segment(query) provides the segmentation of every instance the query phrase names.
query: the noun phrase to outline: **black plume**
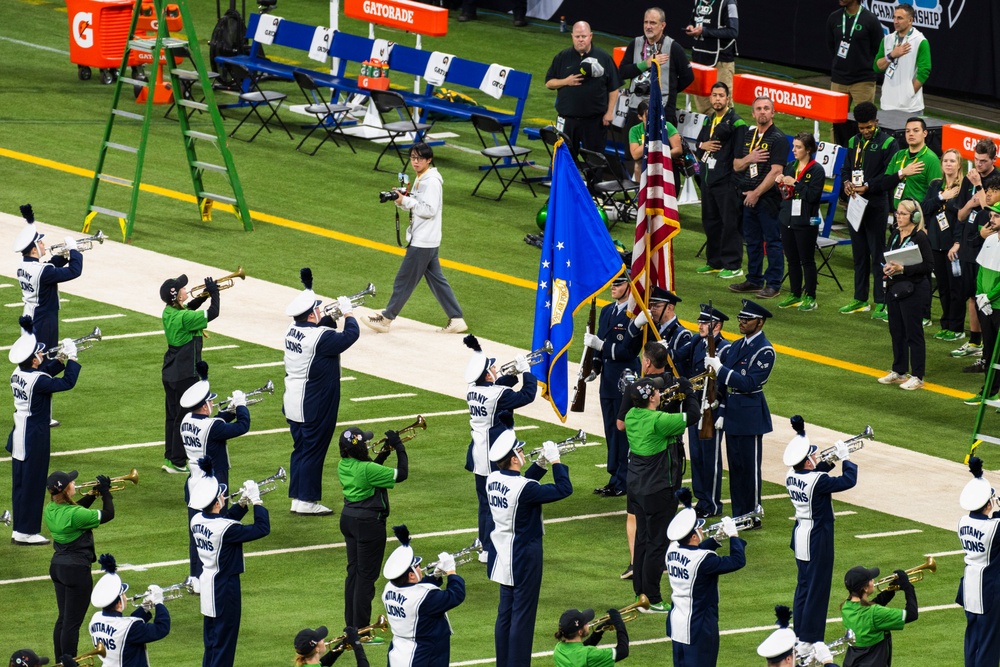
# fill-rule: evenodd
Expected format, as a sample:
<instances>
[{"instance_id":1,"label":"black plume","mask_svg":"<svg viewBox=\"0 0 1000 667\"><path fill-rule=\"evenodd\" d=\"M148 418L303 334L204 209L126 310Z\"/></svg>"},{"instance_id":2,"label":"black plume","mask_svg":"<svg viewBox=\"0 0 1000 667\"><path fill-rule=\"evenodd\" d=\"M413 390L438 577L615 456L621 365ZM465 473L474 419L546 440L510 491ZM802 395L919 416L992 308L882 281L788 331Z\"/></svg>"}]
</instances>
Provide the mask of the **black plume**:
<instances>
[{"instance_id":1,"label":"black plume","mask_svg":"<svg viewBox=\"0 0 1000 667\"><path fill-rule=\"evenodd\" d=\"M691 490L687 487L683 487L675 493L676 497L684 507L690 509L692 505L693 497Z\"/></svg>"},{"instance_id":2,"label":"black plume","mask_svg":"<svg viewBox=\"0 0 1000 667\"><path fill-rule=\"evenodd\" d=\"M19 324L26 334L30 334L33 333L33 318L29 315L22 315L19 319Z\"/></svg>"},{"instance_id":3,"label":"black plume","mask_svg":"<svg viewBox=\"0 0 1000 667\"><path fill-rule=\"evenodd\" d=\"M982 459L976 456L972 456L969 460L969 467L970 471L975 478L982 478L983 472L983 463Z\"/></svg>"},{"instance_id":4,"label":"black plume","mask_svg":"<svg viewBox=\"0 0 1000 667\"><path fill-rule=\"evenodd\" d=\"M20 205L20 212L28 224L34 223L35 219L32 206L30 204Z\"/></svg>"},{"instance_id":5,"label":"black plume","mask_svg":"<svg viewBox=\"0 0 1000 667\"><path fill-rule=\"evenodd\" d=\"M790 623L792 614L790 608L784 605L778 605L774 608L777 620L777 623L780 628L788 628Z\"/></svg>"},{"instance_id":6,"label":"black plume","mask_svg":"<svg viewBox=\"0 0 1000 667\"><path fill-rule=\"evenodd\" d=\"M303 285L306 290L313 290L313 277L311 269L307 267L300 269L300 278Z\"/></svg>"},{"instance_id":7,"label":"black plume","mask_svg":"<svg viewBox=\"0 0 1000 667\"><path fill-rule=\"evenodd\" d=\"M111 554L107 553L101 555L98 561L102 569L109 574L114 574L117 569L116 558Z\"/></svg>"},{"instance_id":8,"label":"black plume","mask_svg":"<svg viewBox=\"0 0 1000 667\"><path fill-rule=\"evenodd\" d=\"M805 423L803 417L800 415L796 415L790 418L791 425L798 435L805 436Z\"/></svg>"},{"instance_id":9,"label":"black plume","mask_svg":"<svg viewBox=\"0 0 1000 667\"><path fill-rule=\"evenodd\" d=\"M196 362L196 370L197 374L202 381L208 381L209 364L203 360Z\"/></svg>"},{"instance_id":10,"label":"black plume","mask_svg":"<svg viewBox=\"0 0 1000 667\"><path fill-rule=\"evenodd\" d=\"M409 546L410 542L410 533L406 525L405 524L397 526L393 526L393 532L402 546Z\"/></svg>"},{"instance_id":11,"label":"black plume","mask_svg":"<svg viewBox=\"0 0 1000 667\"><path fill-rule=\"evenodd\" d=\"M463 338L464 344L471 349L476 352L483 352L477 338L473 335L469 334Z\"/></svg>"},{"instance_id":12,"label":"black plume","mask_svg":"<svg viewBox=\"0 0 1000 667\"><path fill-rule=\"evenodd\" d=\"M214 466L212 458L208 456L204 456L198 460L198 465L200 469L204 472L206 476L214 476Z\"/></svg>"}]
</instances>

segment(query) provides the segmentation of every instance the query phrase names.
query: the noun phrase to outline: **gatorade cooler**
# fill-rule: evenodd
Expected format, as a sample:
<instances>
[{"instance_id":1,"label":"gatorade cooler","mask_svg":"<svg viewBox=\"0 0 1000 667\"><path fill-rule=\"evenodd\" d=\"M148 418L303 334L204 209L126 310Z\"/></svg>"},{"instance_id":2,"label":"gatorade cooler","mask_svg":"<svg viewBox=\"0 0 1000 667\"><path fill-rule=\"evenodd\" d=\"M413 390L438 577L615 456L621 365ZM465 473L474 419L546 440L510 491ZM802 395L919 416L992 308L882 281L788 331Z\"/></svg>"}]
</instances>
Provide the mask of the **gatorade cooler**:
<instances>
[{"instance_id":1,"label":"gatorade cooler","mask_svg":"<svg viewBox=\"0 0 1000 667\"><path fill-rule=\"evenodd\" d=\"M134 6L134 0L67 0L70 37L70 61L79 66L78 77L83 80L89 79L91 74L90 67L102 69L102 83L109 83L113 82L113 72L120 66L126 44Z\"/></svg>"}]
</instances>

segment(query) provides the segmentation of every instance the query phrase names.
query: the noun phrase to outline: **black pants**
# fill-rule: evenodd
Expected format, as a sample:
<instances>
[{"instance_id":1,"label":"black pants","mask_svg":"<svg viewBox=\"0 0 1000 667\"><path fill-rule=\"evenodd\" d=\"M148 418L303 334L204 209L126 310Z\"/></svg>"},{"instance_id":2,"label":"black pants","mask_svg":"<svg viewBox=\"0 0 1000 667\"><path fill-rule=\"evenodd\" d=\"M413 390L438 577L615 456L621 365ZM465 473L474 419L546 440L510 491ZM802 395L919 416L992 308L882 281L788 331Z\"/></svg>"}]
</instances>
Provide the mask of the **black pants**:
<instances>
[{"instance_id":1,"label":"black pants","mask_svg":"<svg viewBox=\"0 0 1000 667\"><path fill-rule=\"evenodd\" d=\"M603 153L607 141L606 136L606 129L603 123L603 115L585 118L575 117L565 117L563 131L570 140L568 147L575 158L580 147L596 152Z\"/></svg>"},{"instance_id":2,"label":"black pants","mask_svg":"<svg viewBox=\"0 0 1000 667\"><path fill-rule=\"evenodd\" d=\"M817 282L817 270L815 258L816 241L818 236L818 226L801 227L783 226L781 231L783 248L786 256L790 291L797 296L805 295L815 299Z\"/></svg>"},{"instance_id":3,"label":"black pants","mask_svg":"<svg viewBox=\"0 0 1000 667\"><path fill-rule=\"evenodd\" d=\"M859 231L855 231L852 225L848 225L851 242L854 267L854 300L867 302L869 298L869 282L874 278L873 296L876 304L885 304L882 268L883 264L888 211L881 207L874 209L871 202L862 220Z\"/></svg>"},{"instance_id":4,"label":"black pants","mask_svg":"<svg viewBox=\"0 0 1000 667\"><path fill-rule=\"evenodd\" d=\"M636 510L636 528L633 565L633 587L636 595L645 594L652 605L662 602L660 583L665 564L665 556L669 543L667 536L667 527L674 516L679 502L674 493L676 489L671 486L650 494L632 494L633 504Z\"/></svg>"},{"instance_id":5,"label":"black pants","mask_svg":"<svg viewBox=\"0 0 1000 667\"><path fill-rule=\"evenodd\" d=\"M962 294L961 276L952 276L951 264L946 251L933 250L934 274L937 281L937 289L942 308L942 314L940 320L940 325L943 330L958 332L964 332L966 305L966 299Z\"/></svg>"},{"instance_id":6,"label":"black pants","mask_svg":"<svg viewBox=\"0 0 1000 667\"><path fill-rule=\"evenodd\" d=\"M922 321L924 313L930 301L930 280L924 279L914 283L914 292L906 298L899 300L887 294L887 304L888 322L892 345L893 355L892 371L904 376L907 372L923 380L925 372L926 350Z\"/></svg>"},{"instance_id":7,"label":"black pants","mask_svg":"<svg viewBox=\"0 0 1000 667\"><path fill-rule=\"evenodd\" d=\"M51 564L49 573L54 585L58 611L58 615L53 632L54 656L71 655L79 655L78 647L80 628L85 619L89 607L93 584L90 568L84 565L61 565Z\"/></svg>"},{"instance_id":8,"label":"black pants","mask_svg":"<svg viewBox=\"0 0 1000 667\"><path fill-rule=\"evenodd\" d=\"M736 270L741 268L743 259L743 239L741 230L742 212L739 196L729 179L702 188L702 223L706 236L706 264L716 269Z\"/></svg>"},{"instance_id":9,"label":"black pants","mask_svg":"<svg viewBox=\"0 0 1000 667\"><path fill-rule=\"evenodd\" d=\"M345 583L345 625L359 628L370 625L372 602L375 595L375 585L380 575L386 544L386 524L384 520L346 516L341 514L340 529L345 538L347 553L347 577Z\"/></svg>"},{"instance_id":10,"label":"black pants","mask_svg":"<svg viewBox=\"0 0 1000 667\"><path fill-rule=\"evenodd\" d=\"M163 381L165 396L165 439L164 458L169 459L176 467L183 467L188 463L180 434L180 426L187 411L181 408L180 401L184 392L198 381L197 376L174 382Z\"/></svg>"},{"instance_id":11,"label":"black pants","mask_svg":"<svg viewBox=\"0 0 1000 667\"><path fill-rule=\"evenodd\" d=\"M992 313L988 316L977 308L977 312L983 336L983 359L991 362L995 347L997 343L998 333L1000 329L1000 309L994 309ZM987 392L984 385L984 395L990 397L997 393L1000 382L1000 372L995 372L992 385Z\"/></svg>"}]
</instances>

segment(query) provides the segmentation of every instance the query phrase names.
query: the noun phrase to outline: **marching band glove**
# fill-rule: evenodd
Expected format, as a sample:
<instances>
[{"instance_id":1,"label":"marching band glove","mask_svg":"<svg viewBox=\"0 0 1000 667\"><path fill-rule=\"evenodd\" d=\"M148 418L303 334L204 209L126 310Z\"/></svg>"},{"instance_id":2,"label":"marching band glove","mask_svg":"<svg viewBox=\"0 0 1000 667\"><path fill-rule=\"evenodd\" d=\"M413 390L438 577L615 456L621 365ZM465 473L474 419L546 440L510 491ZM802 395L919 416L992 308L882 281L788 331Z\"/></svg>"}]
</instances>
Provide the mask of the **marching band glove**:
<instances>
[{"instance_id":1,"label":"marching band glove","mask_svg":"<svg viewBox=\"0 0 1000 667\"><path fill-rule=\"evenodd\" d=\"M62 348L62 354L68 359L76 361L78 354L78 348L74 341L70 338L66 338L61 342Z\"/></svg>"},{"instance_id":2,"label":"marching band glove","mask_svg":"<svg viewBox=\"0 0 1000 667\"><path fill-rule=\"evenodd\" d=\"M386 440L386 444L391 449L395 450L399 447L403 446L402 441L397 431L389 430L384 433Z\"/></svg>"},{"instance_id":3,"label":"marching band glove","mask_svg":"<svg viewBox=\"0 0 1000 667\"><path fill-rule=\"evenodd\" d=\"M908 588L912 590L913 586L909 580L909 576L903 569L898 569L894 571L897 579L896 582L899 586L901 590L905 592Z\"/></svg>"},{"instance_id":4,"label":"marching band glove","mask_svg":"<svg viewBox=\"0 0 1000 667\"><path fill-rule=\"evenodd\" d=\"M205 289L209 294L211 296L217 296L219 291L218 285L215 279L211 277L206 277L204 280Z\"/></svg>"},{"instance_id":5,"label":"marching band glove","mask_svg":"<svg viewBox=\"0 0 1000 667\"><path fill-rule=\"evenodd\" d=\"M96 479L97 483L95 490L99 492L102 496L110 492L111 481L109 477L105 475L98 475Z\"/></svg>"},{"instance_id":6,"label":"marching band glove","mask_svg":"<svg viewBox=\"0 0 1000 667\"><path fill-rule=\"evenodd\" d=\"M723 531L729 538L738 537L738 530L734 519L730 517L723 517L721 521Z\"/></svg>"},{"instance_id":7,"label":"marching band glove","mask_svg":"<svg viewBox=\"0 0 1000 667\"><path fill-rule=\"evenodd\" d=\"M65 667L78 667L78 664L73 656L69 654L66 654L58 658L58 662L62 664Z\"/></svg>"},{"instance_id":8,"label":"marching band glove","mask_svg":"<svg viewBox=\"0 0 1000 667\"><path fill-rule=\"evenodd\" d=\"M231 405L234 407L245 407L247 404L247 398L245 392L238 390L234 390L231 397Z\"/></svg>"},{"instance_id":9,"label":"marching band glove","mask_svg":"<svg viewBox=\"0 0 1000 667\"><path fill-rule=\"evenodd\" d=\"M850 456L850 451L848 446L842 441L838 440L835 444L836 452L837 456L841 461L845 461L849 460Z\"/></svg>"},{"instance_id":10,"label":"marching band glove","mask_svg":"<svg viewBox=\"0 0 1000 667\"><path fill-rule=\"evenodd\" d=\"M718 431L719 430L723 429L724 420L724 416L720 416L716 419L715 423L715 427Z\"/></svg>"},{"instance_id":11,"label":"marching band glove","mask_svg":"<svg viewBox=\"0 0 1000 667\"><path fill-rule=\"evenodd\" d=\"M621 631L625 629L625 625L620 613L617 609L609 609L608 614L612 623L616 629L616 631Z\"/></svg>"},{"instance_id":12,"label":"marching band glove","mask_svg":"<svg viewBox=\"0 0 1000 667\"><path fill-rule=\"evenodd\" d=\"M254 505L262 505L262 502L258 485L254 480L248 480L243 484L244 492L244 496L248 501Z\"/></svg>"},{"instance_id":13,"label":"marching band glove","mask_svg":"<svg viewBox=\"0 0 1000 667\"><path fill-rule=\"evenodd\" d=\"M983 293L984 294L977 294L975 298L978 309L985 315L991 315L993 311L990 301L987 295Z\"/></svg>"},{"instance_id":14,"label":"marching band glove","mask_svg":"<svg viewBox=\"0 0 1000 667\"><path fill-rule=\"evenodd\" d=\"M456 565L454 557L449 552L443 552L438 555L438 560L437 569L445 573L455 571Z\"/></svg>"},{"instance_id":15,"label":"marching band glove","mask_svg":"<svg viewBox=\"0 0 1000 667\"><path fill-rule=\"evenodd\" d=\"M548 462L553 463L559 461L560 457L559 447L552 441L545 441L543 444L543 456Z\"/></svg>"},{"instance_id":16,"label":"marching band glove","mask_svg":"<svg viewBox=\"0 0 1000 667\"><path fill-rule=\"evenodd\" d=\"M604 345L604 341L596 335L589 332L584 333L584 345L587 347L599 352L602 351Z\"/></svg>"},{"instance_id":17,"label":"marching band glove","mask_svg":"<svg viewBox=\"0 0 1000 667\"><path fill-rule=\"evenodd\" d=\"M360 639L357 628L352 626L348 626L343 629L347 643L353 645L359 643Z\"/></svg>"},{"instance_id":18,"label":"marching band glove","mask_svg":"<svg viewBox=\"0 0 1000 667\"><path fill-rule=\"evenodd\" d=\"M344 317L353 314L354 305L348 297L344 296L339 296L337 299L338 307Z\"/></svg>"},{"instance_id":19,"label":"marching band glove","mask_svg":"<svg viewBox=\"0 0 1000 667\"><path fill-rule=\"evenodd\" d=\"M526 355L518 355L515 359L516 371L520 374L529 373L531 369L531 366L527 359Z\"/></svg>"},{"instance_id":20,"label":"marching band glove","mask_svg":"<svg viewBox=\"0 0 1000 667\"><path fill-rule=\"evenodd\" d=\"M162 588L156 584L148 586L147 599L153 605L162 604L164 600L164 594Z\"/></svg>"},{"instance_id":21,"label":"marching band glove","mask_svg":"<svg viewBox=\"0 0 1000 667\"><path fill-rule=\"evenodd\" d=\"M67 236L64 240L67 251L68 250L76 251L78 248L77 242L74 238Z\"/></svg>"},{"instance_id":22,"label":"marching band glove","mask_svg":"<svg viewBox=\"0 0 1000 667\"><path fill-rule=\"evenodd\" d=\"M633 321L634 326L640 329L649 323L648 317L644 311L643 311L636 315Z\"/></svg>"},{"instance_id":23,"label":"marching band glove","mask_svg":"<svg viewBox=\"0 0 1000 667\"><path fill-rule=\"evenodd\" d=\"M678 386L678 391L688 396L693 394L694 392L692 385L689 379L681 376L677 376L676 379Z\"/></svg>"},{"instance_id":24,"label":"marching band glove","mask_svg":"<svg viewBox=\"0 0 1000 667\"><path fill-rule=\"evenodd\" d=\"M707 356L705 359L705 368L711 368L717 375L722 365L720 359L716 356Z\"/></svg>"},{"instance_id":25,"label":"marching band glove","mask_svg":"<svg viewBox=\"0 0 1000 667\"><path fill-rule=\"evenodd\" d=\"M813 645L813 660L821 664L828 664L833 662L833 656L828 646L820 640Z\"/></svg>"}]
</instances>

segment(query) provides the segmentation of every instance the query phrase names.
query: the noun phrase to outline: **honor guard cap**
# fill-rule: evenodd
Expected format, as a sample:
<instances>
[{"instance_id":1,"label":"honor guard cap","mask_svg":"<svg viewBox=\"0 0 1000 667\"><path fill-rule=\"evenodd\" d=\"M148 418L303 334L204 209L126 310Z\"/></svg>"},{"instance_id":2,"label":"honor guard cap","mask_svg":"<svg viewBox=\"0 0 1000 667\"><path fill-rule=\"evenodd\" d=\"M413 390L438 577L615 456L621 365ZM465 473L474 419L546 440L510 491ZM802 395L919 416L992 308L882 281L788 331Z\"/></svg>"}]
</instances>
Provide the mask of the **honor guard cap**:
<instances>
[{"instance_id":1,"label":"honor guard cap","mask_svg":"<svg viewBox=\"0 0 1000 667\"><path fill-rule=\"evenodd\" d=\"M321 300L317 299L315 294L311 289L302 291L286 308L286 316L293 317L297 317L309 313L311 310L320 305Z\"/></svg>"},{"instance_id":2,"label":"honor guard cap","mask_svg":"<svg viewBox=\"0 0 1000 667\"><path fill-rule=\"evenodd\" d=\"M618 285L626 283L630 280L630 271L626 268L623 272L613 279L612 284L614 285Z\"/></svg>"},{"instance_id":3,"label":"honor guard cap","mask_svg":"<svg viewBox=\"0 0 1000 667\"><path fill-rule=\"evenodd\" d=\"M294 648L299 655L308 655L313 652L318 643L326 638L328 634L328 630L326 626L320 626L314 630L306 628L300 631L296 636L294 640Z\"/></svg>"},{"instance_id":4,"label":"honor guard cap","mask_svg":"<svg viewBox=\"0 0 1000 667\"><path fill-rule=\"evenodd\" d=\"M855 566L845 573L844 584L848 591L852 593L856 592L864 588L869 581L876 579L879 575L881 571L877 567L869 569L862 566Z\"/></svg>"},{"instance_id":5,"label":"honor guard cap","mask_svg":"<svg viewBox=\"0 0 1000 667\"><path fill-rule=\"evenodd\" d=\"M69 472L57 471L50 474L46 481L46 488L51 495L59 494L73 481L78 478L78 471L74 470Z\"/></svg>"},{"instance_id":6,"label":"honor guard cap","mask_svg":"<svg viewBox=\"0 0 1000 667\"><path fill-rule=\"evenodd\" d=\"M17 253L22 253L28 250L39 240L44 238L44 234L38 232L35 224L27 224L18 234L13 245L13 251Z\"/></svg>"},{"instance_id":7,"label":"honor guard cap","mask_svg":"<svg viewBox=\"0 0 1000 667\"><path fill-rule=\"evenodd\" d=\"M21 649L12 654L9 664L13 667L34 667L49 664L49 657L40 657L33 651L29 649Z\"/></svg>"},{"instance_id":8,"label":"honor guard cap","mask_svg":"<svg viewBox=\"0 0 1000 667\"><path fill-rule=\"evenodd\" d=\"M560 633L564 636L571 636L575 634L594 619L595 613L593 609L580 610L574 609L570 609L562 614L559 621L559 627Z\"/></svg>"},{"instance_id":9,"label":"honor guard cap","mask_svg":"<svg viewBox=\"0 0 1000 667\"><path fill-rule=\"evenodd\" d=\"M496 439L489 449L489 459L493 462L497 462L509 458L515 448L522 446L525 444L516 438L516 433L513 429L509 429L502 432Z\"/></svg>"},{"instance_id":10,"label":"honor guard cap","mask_svg":"<svg viewBox=\"0 0 1000 667\"><path fill-rule=\"evenodd\" d=\"M705 520L698 518L695 510L691 508L685 508L678 512L671 521L668 527L667 532L668 539L672 541L679 541L689 536L698 528L704 526Z\"/></svg>"},{"instance_id":11,"label":"honor guard cap","mask_svg":"<svg viewBox=\"0 0 1000 667\"><path fill-rule=\"evenodd\" d=\"M738 318L758 319L756 318L765 319L773 317L773 314L768 310L762 306L748 299L742 299L742 308L739 313Z\"/></svg>"},{"instance_id":12,"label":"honor guard cap","mask_svg":"<svg viewBox=\"0 0 1000 667\"><path fill-rule=\"evenodd\" d=\"M729 317L711 305L702 303L704 304L700 304L700 312L697 322L725 322L729 320Z\"/></svg>"},{"instance_id":13,"label":"honor guard cap","mask_svg":"<svg viewBox=\"0 0 1000 667\"><path fill-rule=\"evenodd\" d=\"M160 291L160 297L163 302L167 304L173 303L176 299L181 288L186 287L188 283L188 279L185 274L181 274L180 276L174 279L168 279L161 284Z\"/></svg>"},{"instance_id":14,"label":"honor guard cap","mask_svg":"<svg viewBox=\"0 0 1000 667\"><path fill-rule=\"evenodd\" d=\"M188 410L198 407L207 400L213 400L217 398L217 394L212 393L208 381L203 380L197 382L184 392L181 398L180 403L181 407Z\"/></svg>"},{"instance_id":15,"label":"honor guard cap","mask_svg":"<svg viewBox=\"0 0 1000 667\"><path fill-rule=\"evenodd\" d=\"M803 462L810 455L817 451L817 447L812 445L808 437L803 435L796 435L787 445L783 455L783 463L791 467Z\"/></svg>"},{"instance_id":16,"label":"honor guard cap","mask_svg":"<svg viewBox=\"0 0 1000 667\"><path fill-rule=\"evenodd\" d=\"M656 285L653 289L649 298L649 304L658 303L677 304L682 302L682 299L670 291Z\"/></svg>"},{"instance_id":17,"label":"honor guard cap","mask_svg":"<svg viewBox=\"0 0 1000 667\"><path fill-rule=\"evenodd\" d=\"M795 633L792 629L785 627L776 630L758 646L757 651L758 655L770 661L774 660L790 653L794 648L797 642L797 638Z\"/></svg>"},{"instance_id":18,"label":"honor guard cap","mask_svg":"<svg viewBox=\"0 0 1000 667\"><path fill-rule=\"evenodd\" d=\"M8 358L11 363L18 365L26 361L36 354L44 349L44 344L37 341L36 337L32 334L27 334L21 336L11 347L8 353Z\"/></svg>"}]
</instances>

